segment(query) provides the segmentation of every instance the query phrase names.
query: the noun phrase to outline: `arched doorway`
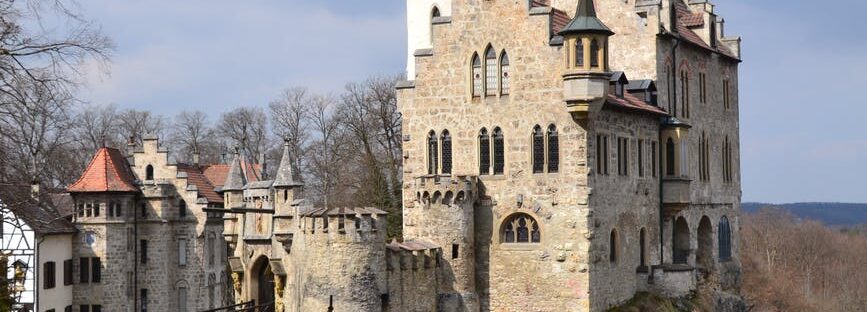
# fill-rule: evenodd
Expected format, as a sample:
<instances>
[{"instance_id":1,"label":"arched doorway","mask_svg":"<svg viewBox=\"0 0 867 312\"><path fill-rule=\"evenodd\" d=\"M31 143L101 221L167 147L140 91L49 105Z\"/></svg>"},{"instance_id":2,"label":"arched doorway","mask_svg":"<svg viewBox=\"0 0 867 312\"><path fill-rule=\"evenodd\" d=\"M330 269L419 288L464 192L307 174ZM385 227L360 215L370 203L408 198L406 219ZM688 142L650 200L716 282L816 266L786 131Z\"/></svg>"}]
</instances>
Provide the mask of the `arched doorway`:
<instances>
[{"instance_id":1,"label":"arched doorway","mask_svg":"<svg viewBox=\"0 0 867 312\"><path fill-rule=\"evenodd\" d=\"M698 229L698 248L696 254L697 265L706 268L710 268L713 263L713 259L712 252L713 244L712 223L708 217L704 216L701 220Z\"/></svg>"},{"instance_id":2,"label":"arched doorway","mask_svg":"<svg viewBox=\"0 0 867 312\"><path fill-rule=\"evenodd\" d=\"M267 257L263 256L256 260L252 268L252 278L250 298L255 300L256 305L269 305L273 304L275 300L274 287L274 275L271 269L269 261Z\"/></svg>"},{"instance_id":3,"label":"arched doorway","mask_svg":"<svg viewBox=\"0 0 867 312\"><path fill-rule=\"evenodd\" d=\"M687 264L690 250L690 236L688 224L685 218L681 217L675 221L673 236L673 262L676 264Z\"/></svg>"}]
</instances>

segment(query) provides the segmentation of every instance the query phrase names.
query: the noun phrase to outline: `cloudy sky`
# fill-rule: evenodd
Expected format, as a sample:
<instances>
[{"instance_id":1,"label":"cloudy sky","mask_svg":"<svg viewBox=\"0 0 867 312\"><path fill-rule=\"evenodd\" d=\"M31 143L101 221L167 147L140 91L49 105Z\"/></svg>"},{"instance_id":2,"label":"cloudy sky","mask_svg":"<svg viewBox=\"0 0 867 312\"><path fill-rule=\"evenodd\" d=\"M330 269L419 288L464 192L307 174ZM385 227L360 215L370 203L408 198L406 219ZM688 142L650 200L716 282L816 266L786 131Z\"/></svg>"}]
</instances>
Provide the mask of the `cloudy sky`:
<instances>
[{"instance_id":1,"label":"cloudy sky","mask_svg":"<svg viewBox=\"0 0 867 312\"><path fill-rule=\"evenodd\" d=\"M221 0L157 0L145 1L89 0L80 2L86 15L98 22L119 46L109 75L92 73L86 97L96 104L114 103L121 107L147 108L169 116L183 109L207 110L215 119L219 113L240 105L264 105L287 86L305 86L317 92L339 92L346 82L360 80L372 74L400 74L405 66L404 0L231 1ZM717 12L726 18L727 33L744 36L740 94L744 201L790 202L799 201L834 201L867 202L867 107L859 95L863 95L867 70L867 23L861 14L867 10L867 2L854 0L825 1L741 0L716 0Z\"/></svg>"}]
</instances>

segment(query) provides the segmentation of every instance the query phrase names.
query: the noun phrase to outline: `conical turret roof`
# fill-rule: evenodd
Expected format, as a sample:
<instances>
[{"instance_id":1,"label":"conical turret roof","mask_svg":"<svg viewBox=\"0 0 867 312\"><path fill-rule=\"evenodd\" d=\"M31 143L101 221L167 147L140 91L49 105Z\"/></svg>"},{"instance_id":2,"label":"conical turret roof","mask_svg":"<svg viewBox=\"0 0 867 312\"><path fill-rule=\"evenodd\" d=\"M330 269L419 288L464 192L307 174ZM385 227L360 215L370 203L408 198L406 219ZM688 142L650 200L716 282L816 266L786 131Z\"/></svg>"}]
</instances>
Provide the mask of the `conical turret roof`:
<instances>
[{"instance_id":1,"label":"conical turret roof","mask_svg":"<svg viewBox=\"0 0 867 312\"><path fill-rule=\"evenodd\" d=\"M241 157L238 151L236 150L234 157L231 164L230 163L230 168L224 184L221 191L239 191L243 190L247 183L246 175L243 170Z\"/></svg>"},{"instance_id":2,"label":"conical turret roof","mask_svg":"<svg viewBox=\"0 0 867 312\"><path fill-rule=\"evenodd\" d=\"M134 177L129 168L129 165L121 153L117 149L102 147L96 153L88 166L77 181L67 188L68 192L74 193L103 192L139 192L138 188L135 186Z\"/></svg>"},{"instance_id":3,"label":"conical turret roof","mask_svg":"<svg viewBox=\"0 0 867 312\"><path fill-rule=\"evenodd\" d=\"M614 34L602 21L597 18L593 0L579 0L575 16L558 34L563 35L585 33L601 33L609 36Z\"/></svg>"},{"instance_id":4,"label":"conical turret roof","mask_svg":"<svg viewBox=\"0 0 867 312\"><path fill-rule=\"evenodd\" d=\"M276 187L291 187L304 185L301 182L294 180L294 177L292 167L292 160L290 155L289 144L288 142L284 143L284 148L280 164L277 170L273 186Z\"/></svg>"}]
</instances>

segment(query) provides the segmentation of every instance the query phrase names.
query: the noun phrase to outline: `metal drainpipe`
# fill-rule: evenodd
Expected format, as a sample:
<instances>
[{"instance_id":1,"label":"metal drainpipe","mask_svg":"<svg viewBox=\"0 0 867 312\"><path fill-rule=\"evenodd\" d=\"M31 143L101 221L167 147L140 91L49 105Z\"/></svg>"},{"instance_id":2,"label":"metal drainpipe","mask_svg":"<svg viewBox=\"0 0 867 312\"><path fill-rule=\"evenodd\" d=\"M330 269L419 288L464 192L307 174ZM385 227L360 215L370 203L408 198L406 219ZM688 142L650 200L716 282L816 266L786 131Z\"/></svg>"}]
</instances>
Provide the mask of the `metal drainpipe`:
<instances>
[{"instance_id":1,"label":"metal drainpipe","mask_svg":"<svg viewBox=\"0 0 867 312\"><path fill-rule=\"evenodd\" d=\"M39 306L39 283L40 279L39 276L39 270L42 266L40 265L39 258L39 247L44 240L44 237L38 237L36 247L34 252L35 256L36 267L34 269L34 311L40 311ZM36 233L34 230L34 237L36 237Z\"/></svg>"}]
</instances>

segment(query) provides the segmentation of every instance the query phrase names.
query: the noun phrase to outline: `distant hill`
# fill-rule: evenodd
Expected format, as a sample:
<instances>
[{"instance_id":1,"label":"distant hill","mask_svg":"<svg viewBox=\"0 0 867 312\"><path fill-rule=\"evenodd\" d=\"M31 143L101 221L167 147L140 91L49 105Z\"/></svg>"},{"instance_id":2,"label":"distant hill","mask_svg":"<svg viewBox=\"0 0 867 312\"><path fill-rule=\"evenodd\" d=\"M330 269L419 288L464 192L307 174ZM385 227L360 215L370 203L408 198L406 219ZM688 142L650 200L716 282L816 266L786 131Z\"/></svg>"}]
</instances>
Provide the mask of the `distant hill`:
<instances>
[{"instance_id":1,"label":"distant hill","mask_svg":"<svg viewBox=\"0 0 867 312\"><path fill-rule=\"evenodd\" d=\"M820 221L829 226L843 226L863 224L867 224L867 204L835 203L803 203L781 204L753 203L742 203L742 211L749 213L754 213L765 207L771 206L783 209L802 219L810 219Z\"/></svg>"}]
</instances>

